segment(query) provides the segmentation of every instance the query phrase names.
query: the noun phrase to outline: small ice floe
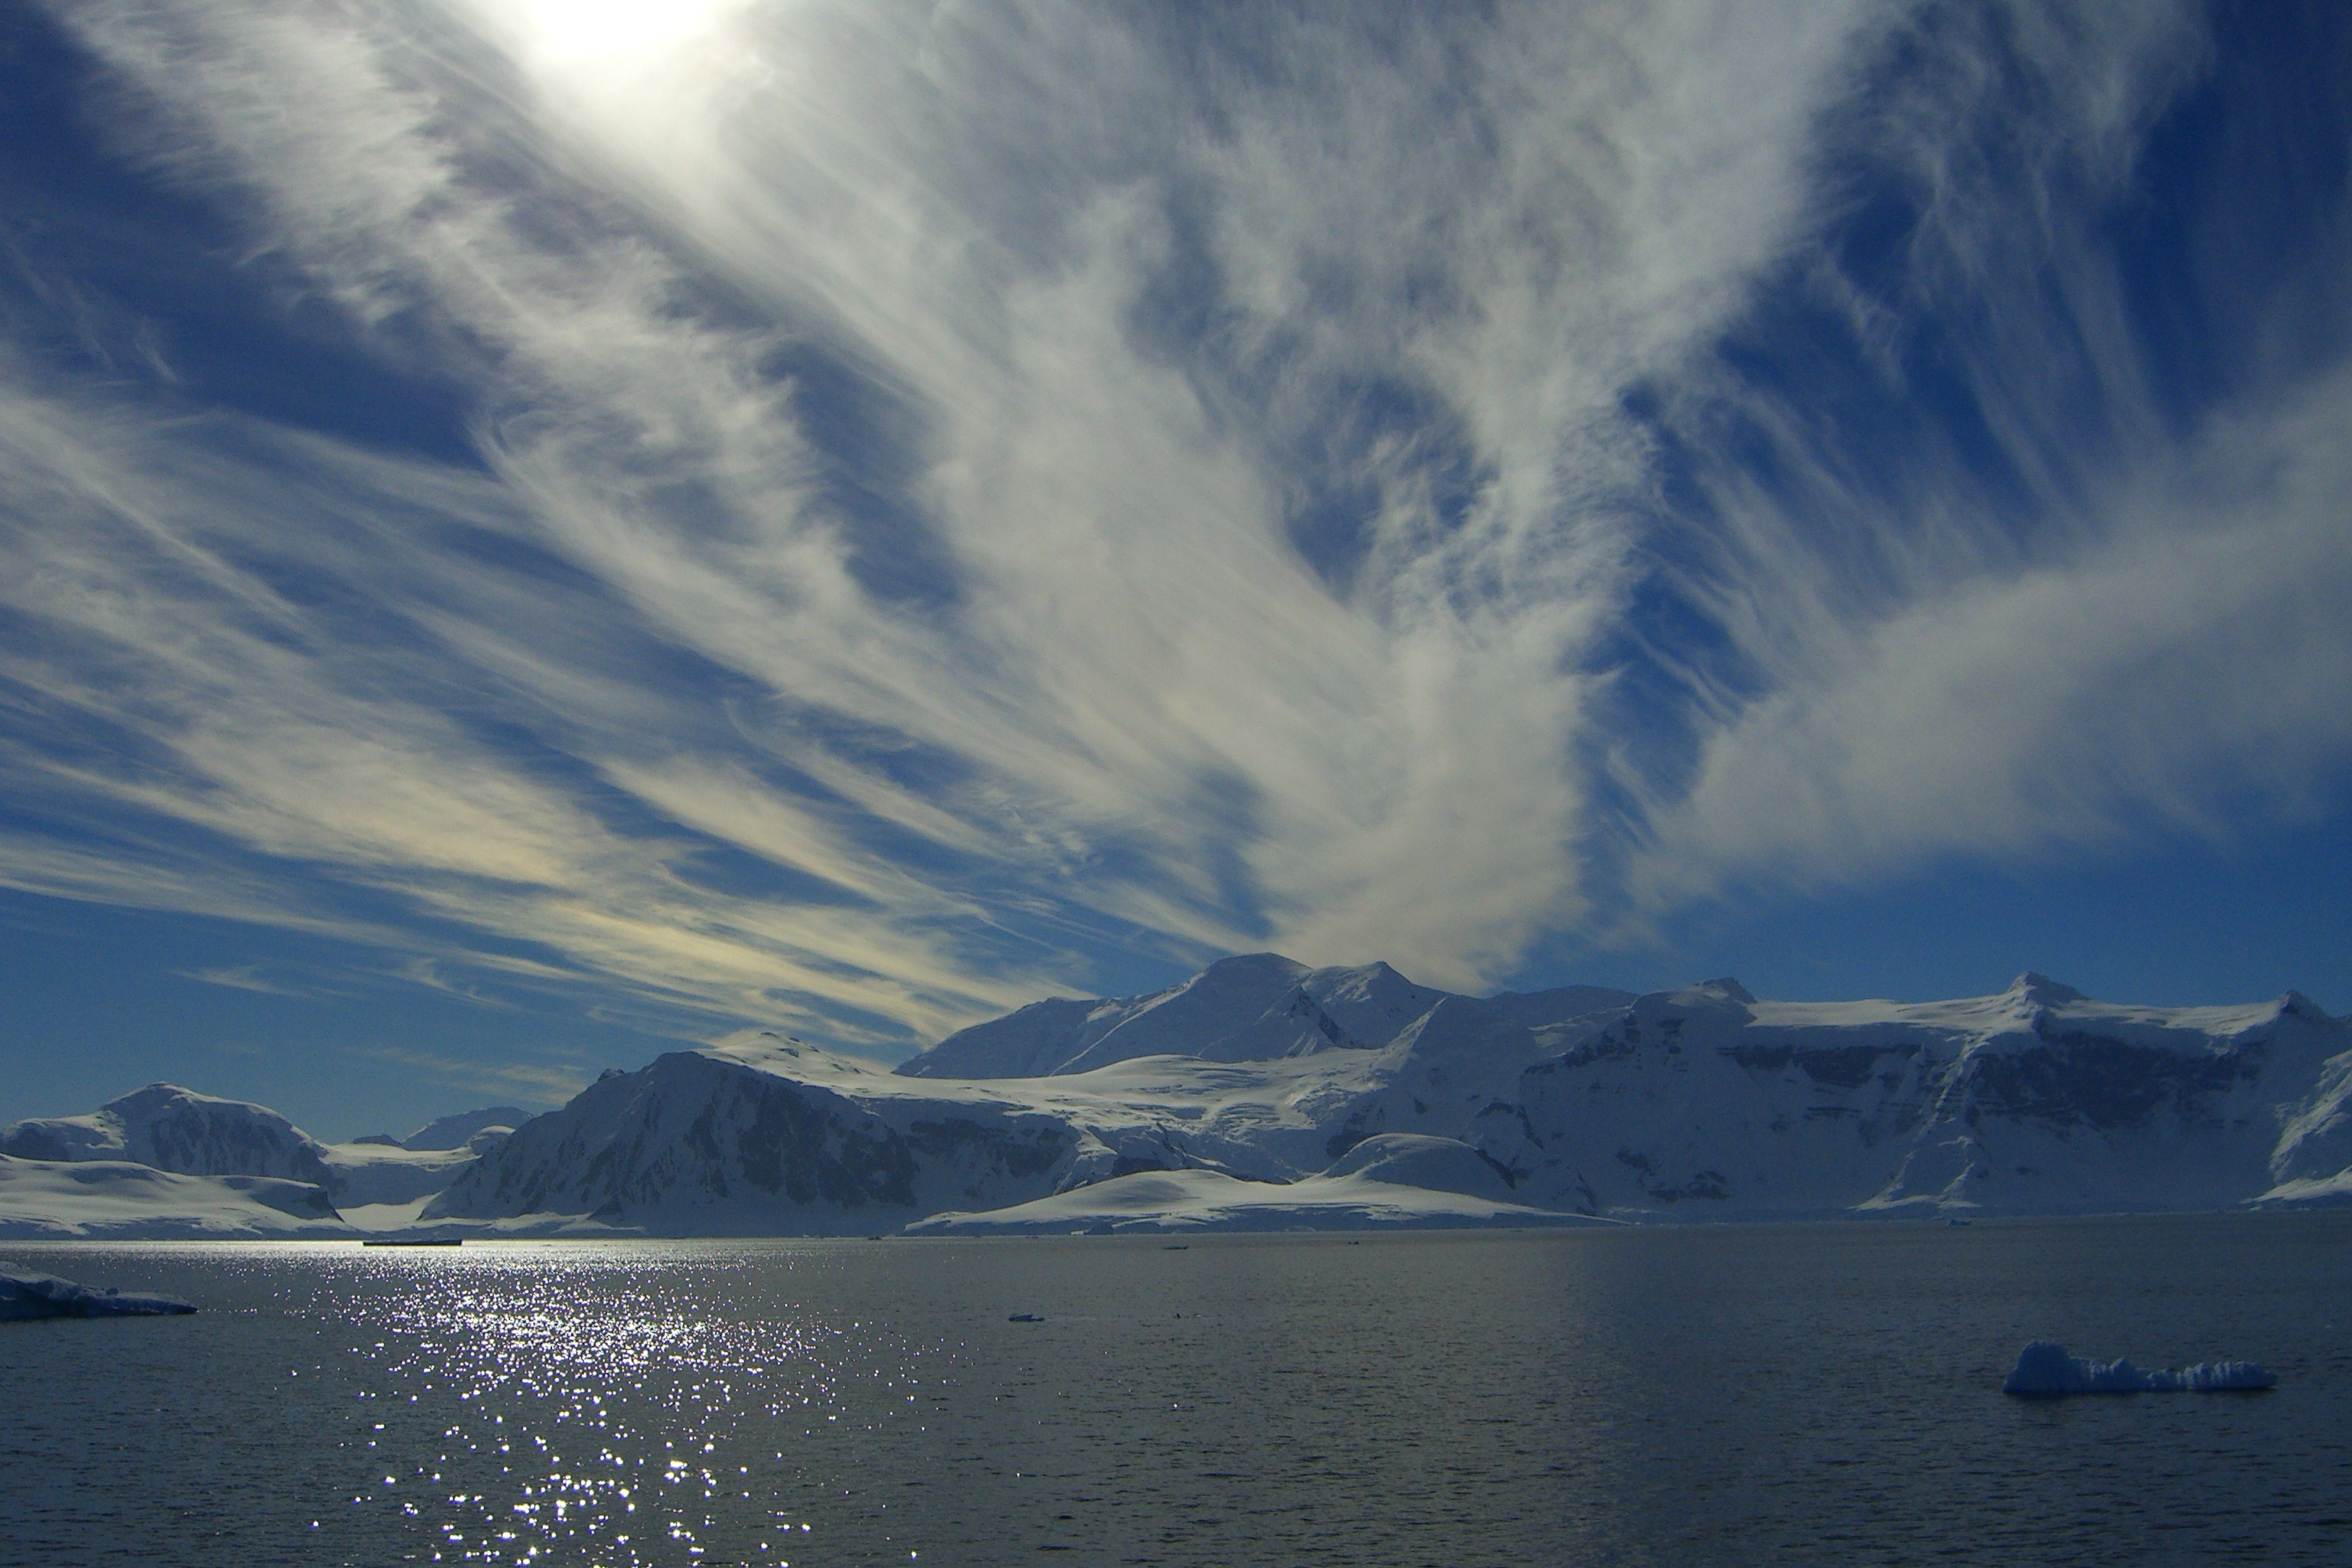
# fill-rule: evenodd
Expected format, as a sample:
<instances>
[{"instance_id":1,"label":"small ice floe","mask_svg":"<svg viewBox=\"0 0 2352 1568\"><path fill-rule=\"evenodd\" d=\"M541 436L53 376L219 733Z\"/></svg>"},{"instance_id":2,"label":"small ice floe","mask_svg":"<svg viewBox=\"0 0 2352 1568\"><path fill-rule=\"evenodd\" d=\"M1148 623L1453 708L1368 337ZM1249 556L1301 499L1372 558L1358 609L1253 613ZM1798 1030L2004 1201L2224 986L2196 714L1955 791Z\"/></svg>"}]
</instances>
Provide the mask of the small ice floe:
<instances>
[{"instance_id":1,"label":"small ice floe","mask_svg":"<svg viewBox=\"0 0 2352 1568\"><path fill-rule=\"evenodd\" d=\"M195 1312L194 1305L173 1298L121 1294L112 1289L100 1290L49 1275L0 1268L0 1321L50 1318L184 1314Z\"/></svg>"},{"instance_id":2,"label":"small ice floe","mask_svg":"<svg viewBox=\"0 0 2352 1568\"><path fill-rule=\"evenodd\" d=\"M1008 1315L1008 1322L1031 1323L1041 1322L1045 1321L1042 1315L1024 1312Z\"/></svg>"},{"instance_id":3,"label":"small ice floe","mask_svg":"<svg viewBox=\"0 0 2352 1568\"><path fill-rule=\"evenodd\" d=\"M2255 1363L2229 1361L2200 1363L2183 1369L2140 1371L2126 1358L2105 1363L2071 1355L2063 1345L2051 1342L2034 1342L2024 1347L2003 1385L2005 1394L2031 1395L2184 1391L2192 1392L2251 1391L2272 1388L2278 1379Z\"/></svg>"}]
</instances>

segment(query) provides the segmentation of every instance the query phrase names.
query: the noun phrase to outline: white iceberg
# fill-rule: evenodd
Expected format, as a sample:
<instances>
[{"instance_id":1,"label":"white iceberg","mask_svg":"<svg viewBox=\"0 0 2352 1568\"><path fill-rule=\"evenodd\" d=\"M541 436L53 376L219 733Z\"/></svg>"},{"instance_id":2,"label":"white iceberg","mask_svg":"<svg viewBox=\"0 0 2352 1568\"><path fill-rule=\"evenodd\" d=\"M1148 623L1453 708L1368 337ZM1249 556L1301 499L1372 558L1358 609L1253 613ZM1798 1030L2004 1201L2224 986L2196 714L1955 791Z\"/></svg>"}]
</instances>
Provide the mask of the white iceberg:
<instances>
[{"instance_id":1,"label":"white iceberg","mask_svg":"<svg viewBox=\"0 0 2352 1568\"><path fill-rule=\"evenodd\" d=\"M2200 1363L2183 1369L2140 1371L2126 1358L2105 1363L2071 1355L2063 1345L2039 1340L2025 1346L2004 1384L2004 1392L2014 1394L2050 1395L2089 1393L2190 1392L2251 1391L2272 1388L2277 1382L2276 1376L2255 1363L2229 1361Z\"/></svg>"},{"instance_id":2,"label":"white iceberg","mask_svg":"<svg viewBox=\"0 0 2352 1568\"><path fill-rule=\"evenodd\" d=\"M122 1294L111 1289L100 1290L46 1274L0 1267L0 1321L53 1318L188 1314L197 1310L193 1304L174 1298Z\"/></svg>"}]
</instances>

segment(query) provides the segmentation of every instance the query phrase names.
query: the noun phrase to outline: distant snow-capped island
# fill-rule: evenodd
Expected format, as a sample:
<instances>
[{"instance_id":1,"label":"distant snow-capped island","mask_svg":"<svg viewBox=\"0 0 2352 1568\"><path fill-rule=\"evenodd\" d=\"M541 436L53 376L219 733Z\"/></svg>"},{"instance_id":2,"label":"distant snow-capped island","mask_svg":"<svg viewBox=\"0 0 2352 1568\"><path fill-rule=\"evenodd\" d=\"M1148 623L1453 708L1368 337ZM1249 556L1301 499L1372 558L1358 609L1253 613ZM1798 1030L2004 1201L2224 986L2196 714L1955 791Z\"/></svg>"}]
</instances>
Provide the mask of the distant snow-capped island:
<instances>
[{"instance_id":1,"label":"distant snow-capped island","mask_svg":"<svg viewBox=\"0 0 2352 1568\"><path fill-rule=\"evenodd\" d=\"M1385 964L1313 970L1273 953L1230 958L1149 996L1041 1002L953 1035L896 1069L756 1030L604 1078L555 1111L529 1117L508 1106L445 1119L406 1139L322 1145L265 1108L154 1084L81 1117L26 1121L0 1132L0 1237L359 1236L428 1226L443 1234L753 1235L1109 1232L2181 1210L2352 1201L2352 1026L2296 994L2241 1007L2153 1008L2101 1003L2034 973L1994 995L1927 1004L1762 1002L1729 979L1643 996L1589 986L1475 998L1420 987Z\"/></svg>"}]
</instances>

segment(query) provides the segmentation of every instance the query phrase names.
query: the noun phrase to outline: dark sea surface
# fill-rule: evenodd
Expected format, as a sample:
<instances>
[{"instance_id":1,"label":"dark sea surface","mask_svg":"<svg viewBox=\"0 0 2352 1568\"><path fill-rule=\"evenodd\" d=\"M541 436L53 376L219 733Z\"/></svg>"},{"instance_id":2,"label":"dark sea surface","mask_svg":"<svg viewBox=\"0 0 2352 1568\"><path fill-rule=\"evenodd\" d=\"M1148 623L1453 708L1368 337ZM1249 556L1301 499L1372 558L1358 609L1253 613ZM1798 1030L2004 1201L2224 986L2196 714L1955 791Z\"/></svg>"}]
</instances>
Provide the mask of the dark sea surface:
<instances>
[{"instance_id":1,"label":"dark sea surface","mask_svg":"<svg viewBox=\"0 0 2352 1568\"><path fill-rule=\"evenodd\" d=\"M335 1244L0 1245L0 1259L96 1284L182 1294L203 1306L195 1317L0 1325L0 1561L9 1564L788 1563L1518 1564L2352 1563L2352 1211L2323 1214L1388 1236L746 1242L520 1242L411 1252ZM2262 1361L2280 1376L2273 1392L2015 1400L1998 1392L2015 1351L2034 1336L2148 1367L2228 1357Z\"/></svg>"}]
</instances>

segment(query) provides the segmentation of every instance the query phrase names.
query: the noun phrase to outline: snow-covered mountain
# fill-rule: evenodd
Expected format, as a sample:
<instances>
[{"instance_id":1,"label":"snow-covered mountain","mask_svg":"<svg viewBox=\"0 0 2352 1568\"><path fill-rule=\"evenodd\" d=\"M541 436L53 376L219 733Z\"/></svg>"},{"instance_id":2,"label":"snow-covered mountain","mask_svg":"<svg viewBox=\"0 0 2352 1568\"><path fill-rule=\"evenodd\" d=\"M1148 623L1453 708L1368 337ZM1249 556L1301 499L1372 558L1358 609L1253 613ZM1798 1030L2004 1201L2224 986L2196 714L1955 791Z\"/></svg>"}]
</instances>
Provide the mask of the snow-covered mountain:
<instances>
[{"instance_id":1,"label":"snow-covered mountain","mask_svg":"<svg viewBox=\"0 0 2352 1568\"><path fill-rule=\"evenodd\" d=\"M2249 1006L2168 1009L2101 1004L2035 974L1992 996L1922 1004L1760 1002L1730 979L1637 998L1587 987L1475 999L1419 987L1383 964L1318 971L1263 953L1227 961L1150 997L1040 1004L951 1037L896 1072L772 1035L750 1033L605 1077L566 1105L498 1137L487 1121L464 1148L320 1147L262 1109L151 1088L84 1118L18 1124L0 1142L50 1163L163 1157L213 1167L310 1157L366 1225L688 1234L872 1234L941 1216L934 1230L1050 1229L1085 1215L1087 1226L1515 1223L1520 1210L1635 1220L1858 1214L2185 1209L2352 1199L2352 1026L2295 995Z\"/></svg>"},{"instance_id":2,"label":"snow-covered mountain","mask_svg":"<svg viewBox=\"0 0 2352 1568\"><path fill-rule=\"evenodd\" d=\"M1757 1215L1954 1206L2017 1213L2220 1207L2272 1195L2288 1175L2334 1178L2348 1161L2346 1130L2325 1107L2340 1101L2352 1030L2295 994L2252 1006L2166 1009L2104 1005L2031 973L1998 995L1926 1005L1760 1003L1728 980L1646 997L1565 1052L1529 1066L1510 1100L1487 1109L1464 1136L1512 1171L1529 1199L1592 1212ZM1350 1131L1407 1124L1390 1102Z\"/></svg>"},{"instance_id":3,"label":"snow-covered mountain","mask_svg":"<svg viewBox=\"0 0 2352 1568\"><path fill-rule=\"evenodd\" d=\"M2296 997L2247 1008L2152 1009L2101 1005L2034 975L1996 996L1926 1005L1759 1003L1731 980L1639 998L1580 988L1477 1000L1418 987L1385 965L1313 971L1273 955L1249 955L1148 997L1041 1004L955 1036L894 1073L768 1035L666 1057L638 1074L615 1074L488 1154L425 1210L428 1218L479 1222L554 1213L656 1231L876 1231L948 1213L958 1229L1052 1227L1083 1210L1108 1224L1259 1224L1307 1197L1270 1184L1348 1178L1350 1151L1386 1133L1446 1140L1519 1205L1627 1218L1744 1217L1953 1208L2021 1212L2201 1207L2318 1195L2347 1166L2352 1029ZM1150 1193L1176 1205L1154 1218Z\"/></svg>"},{"instance_id":4,"label":"snow-covered mountain","mask_svg":"<svg viewBox=\"0 0 2352 1568\"><path fill-rule=\"evenodd\" d=\"M424 1132L468 1125L451 1146L427 1142L414 1149L371 1141L323 1145L276 1111L257 1104L202 1095L177 1086L157 1082L109 1102L89 1116L25 1120L0 1131L0 1153L23 1163L124 1166L115 1177L88 1171L61 1173L45 1185L28 1169L14 1168L0 1206L0 1225L43 1192L83 1203L110 1191L100 1212L116 1235L142 1200L163 1202L172 1212L152 1234L229 1234L241 1223L256 1234L282 1234L285 1226L249 1211L256 1201L268 1213L293 1215L304 1224L337 1220L338 1209L413 1205L445 1187L464 1167L506 1135L505 1119L526 1120L528 1114L506 1107L445 1119ZM313 1189L310 1197L255 1201L257 1178ZM138 1171L215 1180L215 1186L147 1183Z\"/></svg>"},{"instance_id":5,"label":"snow-covered mountain","mask_svg":"<svg viewBox=\"0 0 2352 1568\"><path fill-rule=\"evenodd\" d=\"M896 1069L906 1077L984 1079L1073 1075L1145 1056L1179 1055L1216 1061L1265 1060L1336 1049L1378 1049L1446 995L1414 984L1386 964L1313 970L1276 954L1261 953L1224 959L1175 986L1148 995L1111 999L1044 1001L957 1033ZM1578 996L1617 994L1571 987Z\"/></svg>"},{"instance_id":6,"label":"snow-covered mountain","mask_svg":"<svg viewBox=\"0 0 2352 1568\"><path fill-rule=\"evenodd\" d=\"M546 1211L667 1234L864 1233L894 1228L936 1211L999 1208L1137 1172L1202 1167L1260 1181L1286 1181L1321 1168L1333 1109L1362 1093L1376 1069L1372 1052L1234 1065L1165 1055L1121 1062L1078 1076L1041 1079L945 1080L911 1078L775 1036L760 1033L698 1051L669 1053L637 1073L611 1072L563 1108L530 1121L466 1172L422 1212L427 1221L484 1221Z\"/></svg>"},{"instance_id":7,"label":"snow-covered mountain","mask_svg":"<svg viewBox=\"0 0 2352 1568\"><path fill-rule=\"evenodd\" d=\"M274 1177L326 1186L332 1183L326 1148L274 1110L252 1103L208 1097L166 1083L153 1083L104 1104L93 1115L23 1121L0 1132L0 1152L24 1159L54 1162L130 1162L161 1171L200 1176L247 1175Z\"/></svg>"}]
</instances>

